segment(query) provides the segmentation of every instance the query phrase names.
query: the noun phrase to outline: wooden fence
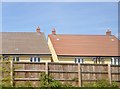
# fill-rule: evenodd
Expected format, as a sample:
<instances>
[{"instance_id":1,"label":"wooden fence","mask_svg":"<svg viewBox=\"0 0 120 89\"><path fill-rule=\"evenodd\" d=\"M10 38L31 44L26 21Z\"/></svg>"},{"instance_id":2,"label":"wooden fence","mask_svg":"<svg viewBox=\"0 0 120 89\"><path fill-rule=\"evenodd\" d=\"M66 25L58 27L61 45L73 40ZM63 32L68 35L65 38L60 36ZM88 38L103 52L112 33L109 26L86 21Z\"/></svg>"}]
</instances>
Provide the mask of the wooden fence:
<instances>
[{"instance_id":1,"label":"wooden fence","mask_svg":"<svg viewBox=\"0 0 120 89\"><path fill-rule=\"evenodd\" d=\"M26 81L31 83L33 87L34 86L39 86L39 78L41 74L41 73L45 73L50 75L53 79L58 80L63 83L67 84L71 84L75 86L84 86L85 83L95 82L100 79L105 79L109 80L110 84L113 81L118 82L120 86L120 65L116 65L102 64L89 64L65 63L51 63L53 62L47 63L49 62L44 63L40 63L22 62L11 62L9 67L11 68L7 68L13 70L10 72L11 78L11 84L15 86L17 86L21 84L25 84L26 82Z\"/></svg>"}]
</instances>

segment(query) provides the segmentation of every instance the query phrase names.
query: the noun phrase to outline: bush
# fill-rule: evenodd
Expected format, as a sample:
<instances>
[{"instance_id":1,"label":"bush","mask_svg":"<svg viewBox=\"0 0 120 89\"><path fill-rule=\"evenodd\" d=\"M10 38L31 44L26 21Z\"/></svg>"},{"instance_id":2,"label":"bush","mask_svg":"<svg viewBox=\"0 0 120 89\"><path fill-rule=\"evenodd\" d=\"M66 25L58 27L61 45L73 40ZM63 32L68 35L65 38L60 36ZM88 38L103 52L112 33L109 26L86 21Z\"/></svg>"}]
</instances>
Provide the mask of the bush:
<instances>
[{"instance_id":1,"label":"bush","mask_svg":"<svg viewBox=\"0 0 120 89\"><path fill-rule=\"evenodd\" d=\"M72 85L68 84L63 84L60 82L56 80L52 79L52 77L44 73L42 73L40 77L40 87L70 87Z\"/></svg>"},{"instance_id":2,"label":"bush","mask_svg":"<svg viewBox=\"0 0 120 89\"><path fill-rule=\"evenodd\" d=\"M112 84L110 84L108 80L102 79L101 80L97 80L97 82L93 83L87 83L83 85L86 87L97 87L101 88L106 87L111 87L118 88L118 84L116 82L112 82Z\"/></svg>"}]
</instances>

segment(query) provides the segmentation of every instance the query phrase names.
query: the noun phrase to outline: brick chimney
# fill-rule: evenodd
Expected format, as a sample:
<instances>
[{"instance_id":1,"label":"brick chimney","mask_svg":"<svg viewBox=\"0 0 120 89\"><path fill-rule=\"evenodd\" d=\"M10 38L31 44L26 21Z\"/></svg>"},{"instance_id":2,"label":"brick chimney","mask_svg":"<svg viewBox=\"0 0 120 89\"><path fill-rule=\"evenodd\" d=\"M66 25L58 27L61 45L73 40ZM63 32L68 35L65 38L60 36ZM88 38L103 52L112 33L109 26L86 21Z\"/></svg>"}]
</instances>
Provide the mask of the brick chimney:
<instances>
[{"instance_id":1,"label":"brick chimney","mask_svg":"<svg viewBox=\"0 0 120 89\"><path fill-rule=\"evenodd\" d=\"M52 35L56 35L56 31L54 27L52 30Z\"/></svg>"},{"instance_id":2,"label":"brick chimney","mask_svg":"<svg viewBox=\"0 0 120 89\"><path fill-rule=\"evenodd\" d=\"M107 36L111 36L111 30L107 30L106 33Z\"/></svg>"},{"instance_id":3,"label":"brick chimney","mask_svg":"<svg viewBox=\"0 0 120 89\"><path fill-rule=\"evenodd\" d=\"M36 30L36 32L40 33L40 27L38 26Z\"/></svg>"}]
</instances>

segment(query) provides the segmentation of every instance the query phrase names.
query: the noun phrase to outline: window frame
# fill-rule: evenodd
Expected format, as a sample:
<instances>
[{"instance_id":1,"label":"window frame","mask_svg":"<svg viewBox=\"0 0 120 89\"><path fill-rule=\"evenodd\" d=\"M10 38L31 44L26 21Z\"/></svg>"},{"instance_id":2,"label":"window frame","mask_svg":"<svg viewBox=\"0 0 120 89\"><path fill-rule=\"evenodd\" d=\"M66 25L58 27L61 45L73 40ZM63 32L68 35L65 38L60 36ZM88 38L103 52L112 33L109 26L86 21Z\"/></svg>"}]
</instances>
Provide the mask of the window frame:
<instances>
[{"instance_id":1,"label":"window frame","mask_svg":"<svg viewBox=\"0 0 120 89\"><path fill-rule=\"evenodd\" d=\"M114 65L120 65L120 58L119 57L115 58L117 57L112 57L111 59L111 63L109 64Z\"/></svg>"},{"instance_id":2,"label":"window frame","mask_svg":"<svg viewBox=\"0 0 120 89\"><path fill-rule=\"evenodd\" d=\"M41 60L41 58L39 57L30 57L30 62L40 62Z\"/></svg>"},{"instance_id":3,"label":"window frame","mask_svg":"<svg viewBox=\"0 0 120 89\"><path fill-rule=\"evenodd\" d=\"M94 61L95 64L104 64L104 60L105 61L103 57L94 57L93 56L92 61Z\"/></svg>"},{"instance_id":4,"label":"window frame","mask_svg":"<svg viewBox=\"0 0 120 89\"><path fill-rule=\"evenodd\" d=\"M18 56L14 56L13 59L14 62L19 62L20 61L20 57Z\"/></svg>"},{"instance_id":5,"label":"window frame","mask_svg":"<svg viewBox=\"0 0 120 89\"><path fill-rule=\"evenodd\" d=\"M75 63L78 63L83 64L84 63L84 59L82 58L75 58Z\"/></svg>"}]
</instances>

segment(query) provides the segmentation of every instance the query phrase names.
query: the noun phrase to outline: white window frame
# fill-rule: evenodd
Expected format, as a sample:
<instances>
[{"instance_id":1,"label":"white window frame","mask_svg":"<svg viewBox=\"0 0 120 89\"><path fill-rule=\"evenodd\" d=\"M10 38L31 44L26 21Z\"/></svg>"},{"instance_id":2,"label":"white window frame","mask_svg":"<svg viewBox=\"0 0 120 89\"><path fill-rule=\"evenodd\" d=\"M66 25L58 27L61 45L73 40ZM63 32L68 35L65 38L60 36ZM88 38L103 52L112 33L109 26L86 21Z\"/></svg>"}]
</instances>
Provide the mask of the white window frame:
<instances>
[{"instance_id":1,"label":"white window frame","mask_svg":"<svg viewBox=\"0 0 120 89\"><path fill-rule=\"evenodd\" d=\"M20 61L20 57L17 56L17 57L13 57L13 61L18 62ZM18 58L18 61L17 59Z\"/></svg>"},{"instance_id":2,"label":"white window frame","mask_svg":"<svg viewBox=\"0 0 120 89\"><path fill-rule=\"evenodd\" d=\"M75 58L75 63L78 63L83 64L84 63L84 59L82 58Z\"/></svg>"},{"instance_id":3,"label":"white window frame","mask_svg":"<svg viewBox=\"0 0 120 89\"><path fill-rule=\"evenodd\" d=\"M40 62L41 60L41 58L40 57L30 57L30 63L31 62ZM32 58L32 61L31 59ZM38 61L38 59L39 59L39 60Z\"/></svg>"},{"instance_id":4,"label":"white window frame","mask_svg":"<svg viewBox=\"0 0 120 89\"><path fill-rule=\"evenodd\" d=\"M113 56L111 59L111 64L114 65L119 65L120 63L120 59L119 58L115 58Z\"/></svg>"}]
</instances>

